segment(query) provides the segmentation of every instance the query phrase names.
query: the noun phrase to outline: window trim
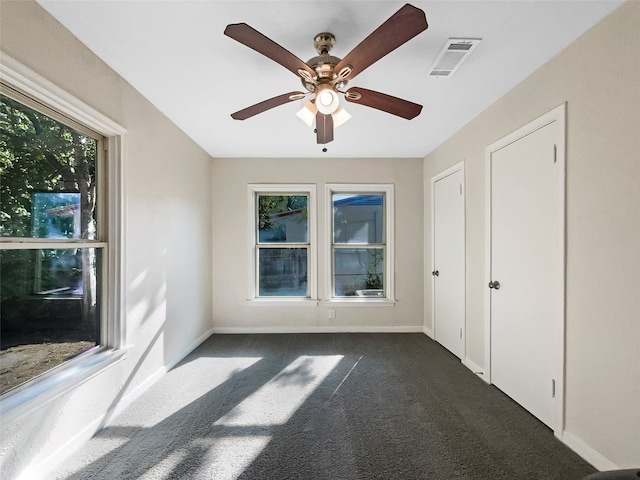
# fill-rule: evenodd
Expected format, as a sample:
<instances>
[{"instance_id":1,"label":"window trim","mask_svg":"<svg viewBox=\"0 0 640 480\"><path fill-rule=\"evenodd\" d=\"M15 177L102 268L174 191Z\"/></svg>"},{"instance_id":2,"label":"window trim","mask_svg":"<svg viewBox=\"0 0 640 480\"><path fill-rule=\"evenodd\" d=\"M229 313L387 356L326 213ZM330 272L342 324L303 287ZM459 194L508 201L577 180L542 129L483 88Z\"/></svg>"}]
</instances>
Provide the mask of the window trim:
<instances>
[{"instance_id":1,"label":"window trim","mask_svg":"<svg viewBox=\"0 0 640 480\"><path fill-rule=\"evenodd\" d=\"M124 167L126 147L126 129L0 50L0 80L4 88L24 96L63 117L62 121L74 125L79 124L103 137L103 178L98 180L103 188L107 187L103 197L104 208L99 208L97 214L102 222L101 240L80 242L89 247L105 247L102 273L106 296L103 300L106 322L102 348L93 350L73 360L64 363L12 390L0 396L0 408L4 421L11 422L24 417L67 392L73 389L125 357L126 352L125 303L126 294L123 280L125 256L124 228L126 207ZM3 249L24 249L36 244L38 248L61 245L63 242L2 238L0 242Z\"/></svg>"},{"instance_id":2,"label":"window trim","mask_svg":"<svg viewBox=\"0 0 640 480\"><path fill-rule=\"evenodd\" d=\"M257 304L276 306L288 305L313 306L318 305L317 288L317 247L316 184L248 184L248 191L248 247L249 251L248 272L248 286L247 301ZM308 297L258 297L258 276L257 261L258 243L256 223L256 216L257 196L260 194L306 194L308 198L308 268L307 273ZM295 242L287 245L295 246Z\"/></svg>"},{"instance_id":3,"label":"window trim","mask_svg":"<svg viewBox=\"0 0 640 480\"><path fill-rule=\"evenodd\" d=\"M325 292L326 298L325 302L332 305L353 306L365 305L370 306L394 306L396 302L395 297L395 283L394 272L395 268L394 251L394 231L395 227L394 210L394 184L325 184L325 222L326 238L325 265L326 269L325 276ZM334 296L334 281L333 274L334 268L333 251L334 247L333 236L333 206L332 197L334 193L384 194L384 213L385 217L384 234L384 242L385 256L384 267L385 297L342 297ZM351 248L359 248L358 244L353 244ZM346 249L350 245L345 245Z\"/></svg>"}]
</instances>

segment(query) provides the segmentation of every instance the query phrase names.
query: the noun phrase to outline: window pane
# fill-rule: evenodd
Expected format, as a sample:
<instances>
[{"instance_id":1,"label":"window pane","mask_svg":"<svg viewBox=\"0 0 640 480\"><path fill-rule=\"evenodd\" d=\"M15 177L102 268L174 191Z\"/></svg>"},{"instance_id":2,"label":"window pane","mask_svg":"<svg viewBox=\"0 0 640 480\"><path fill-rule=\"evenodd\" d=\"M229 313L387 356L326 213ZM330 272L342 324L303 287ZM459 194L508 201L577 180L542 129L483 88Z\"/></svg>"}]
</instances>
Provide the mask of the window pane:
<instances>
[{"instance_id":1,"label":"window pane","mask_svg":"<svg viewBox=\"0 0 640 480\"><path fill-rule=\"evenodd\" d=\"M278 195L260 194L258 198L258 243L308 243L308 195Z\"/></svg>"},{"instance_id":2,"label":"window pane","mask_svg":"<svg viewBox=\"0 0 640 480\"><path fill-rule=\"evenodd\" d=\"M76 238L95 239L96 181L97 140L73 129L10 98L0 95L0 174L2 178L0 185L0 236L51 238Z\"/></svg>"},{"instance_id":3,"label":"window pane","mask_svg":"<svg viewBox=\"0 0 640 480\"><path fill-rule=\"evenodd\" d=\"M101 249L70 249L6 250L0 251L0 315L2 319L0 335L0 394L62 363L80 353L100 343L100 306L97 297Z\"/></svg>"},{"instance_id":4,"label":"window pane","mask_svg":"<svg viewBox=\"0 0 640 480\"><path fill-rule=\"evenodd\" d=\"M383 275L384 269L384 252L382 248L334 248L334 296L384 296L384 279Z\"/></svg>"},{"instance_id":5,"label":"window pane","mask_svg":"<svg viewBox=\"0 0 640 480\"><path fill-rule=\"evenodd\" d=\"M380 194L333 194L332 200L333 206L333 231L334 243L343 244L383 244L384 217L383 212L384 195Z\"/></svg>"},{"instance_id":6,"label":"window pane","mask_svg":"<svg viewBox=\"0 0 640 480\"><path fill-rule=\"evenodd\" d=\"M308 296L307 289L307 248L260 248L258 252L259 256L259 296L289 296L304 297Z\"/></svg>"}]
</instances>

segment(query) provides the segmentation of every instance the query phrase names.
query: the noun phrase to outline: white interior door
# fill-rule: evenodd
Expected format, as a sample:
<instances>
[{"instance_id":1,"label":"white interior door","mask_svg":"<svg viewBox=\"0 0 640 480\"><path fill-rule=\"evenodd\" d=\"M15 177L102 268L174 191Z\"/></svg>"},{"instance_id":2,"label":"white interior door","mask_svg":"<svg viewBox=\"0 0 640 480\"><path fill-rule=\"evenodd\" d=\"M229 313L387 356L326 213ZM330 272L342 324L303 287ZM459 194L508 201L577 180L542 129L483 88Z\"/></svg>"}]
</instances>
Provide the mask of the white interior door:
<instances>
[{"instance_id":1,"label":"white interior door","mask_svg":"<svg viewBox=\"0 0 640 480\"><path fill-rule=\"evenodd\" d=\"M465 225L464 192L464 170L460 165L456 170L444 172L432 180L433 202L433 299L434 339L462 360L465 352L464 336L465 318Z\"/></svg>"},{"instance_id":2,"label":"white interior door","mask_svg":"<svg viewBox=\"0 0 640 480\"><path fill-rule=\"evenodd\" d=\"M563 338L563 313L564 279L563 275L564 163L558 162L557 149L564 135L564 128L552 121L491 153L490 235L490 318L491 382L553 429L557 424L557 389L563 353L558 347Z\"/></svg>"}]
</instances>

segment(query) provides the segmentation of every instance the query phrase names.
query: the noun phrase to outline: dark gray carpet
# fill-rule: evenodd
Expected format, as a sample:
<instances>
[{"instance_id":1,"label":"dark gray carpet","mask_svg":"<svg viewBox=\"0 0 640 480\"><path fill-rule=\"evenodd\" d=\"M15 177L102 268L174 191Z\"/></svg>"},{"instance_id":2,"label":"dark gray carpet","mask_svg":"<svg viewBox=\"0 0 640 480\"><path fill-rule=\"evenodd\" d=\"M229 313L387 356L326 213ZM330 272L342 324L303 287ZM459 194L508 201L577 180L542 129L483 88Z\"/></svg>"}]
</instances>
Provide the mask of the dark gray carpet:
<instances>
[{"instance_id":1,"label":"dark gray carpet","mask_svg":"<svg viewBox=\"0 0 640 480\"><path fill-rule=\"evenodd\" d=\"M54 473L57 478L84 479L197 479L201 478L278 479L539 479L578 480L596 470L556 439L551 431L494 387L485 384L442 347L422 334L312 334L306 335L213 335ZM282 420L276 410L279 405L292 414Z\"/></svg>"}]
</instances>

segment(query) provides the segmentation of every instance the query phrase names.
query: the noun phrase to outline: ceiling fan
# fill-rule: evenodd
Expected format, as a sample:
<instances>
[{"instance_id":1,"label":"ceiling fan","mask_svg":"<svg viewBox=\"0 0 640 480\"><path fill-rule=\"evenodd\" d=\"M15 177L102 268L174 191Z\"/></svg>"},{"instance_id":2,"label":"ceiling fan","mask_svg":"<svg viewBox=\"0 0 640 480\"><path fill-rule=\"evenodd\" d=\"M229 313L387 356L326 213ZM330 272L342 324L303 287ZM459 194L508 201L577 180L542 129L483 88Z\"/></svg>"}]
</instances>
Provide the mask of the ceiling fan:
<instances>
[{"instance_id":1,"label":"ceiling fan","mask_svg":"<svg viewBox=\"0 0 640 480\"><path fill-rule=\"evenodd\" d=\"M305 62L284 48L245 23L231 24L226 27L224 34L273 60L299 76L306 91L294 91L277 96L248 107L231 115L233 119L244 120L272 108L294 101L306 98L310 99L298 114L310 127L315 119L317 144L327 144L333 140L333 129L351 117L341 106L338 94L343 95L346 101L370 107L410 120L420 114L422 106L418 104L376 91L355 87L345 90L347 82L383 57L428 28L425 12L407 3L374 31L342 59L328 54L335 43L334 35L327 32L317 34L314 39L314 45L319 55Z\"/></svg>"}]
</instances>

